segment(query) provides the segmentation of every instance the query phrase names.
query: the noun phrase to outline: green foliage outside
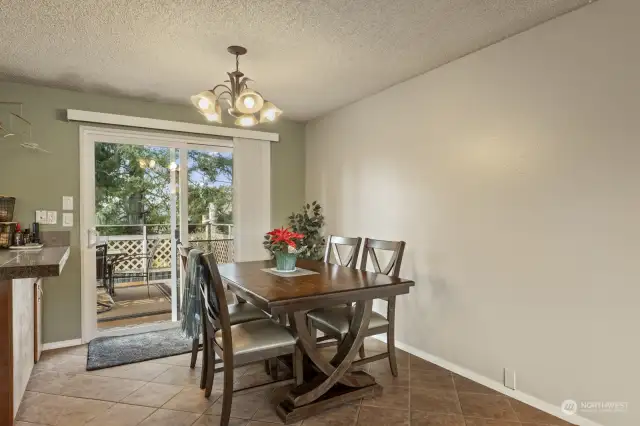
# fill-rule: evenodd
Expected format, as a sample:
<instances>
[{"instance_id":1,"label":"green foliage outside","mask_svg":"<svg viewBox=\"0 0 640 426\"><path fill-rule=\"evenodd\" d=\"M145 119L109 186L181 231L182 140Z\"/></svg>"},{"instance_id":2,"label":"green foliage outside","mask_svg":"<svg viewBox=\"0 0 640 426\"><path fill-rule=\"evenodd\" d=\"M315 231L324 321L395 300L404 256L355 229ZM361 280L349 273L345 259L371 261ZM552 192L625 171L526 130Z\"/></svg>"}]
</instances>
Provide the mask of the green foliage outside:
<instances>
[{"instance_id":1,"label":"green foliage outside","mask_svg":"<svg viewBox=\"0 0 640 426\"><path fill-rule=\"evenodd\" d=\"M172 169L176 169L176 182L179 182L179 175L185 168L171 161L170 148L146 147L147 146L98 143L95 148L96 192L96 206L97 224L102 225L117 225L166 224L165 226L150 226L147 233L169 233L171 197L170 175ZM209 217L209 204L213 203L215 223L232 223L232 155L224 153L215 153L190 150L188 154L189 171L188 178L190 232L198 228L203 216ZM101 235L133 235L143 233L140 226L100 228Z\"/></svg>"}]
</instances>

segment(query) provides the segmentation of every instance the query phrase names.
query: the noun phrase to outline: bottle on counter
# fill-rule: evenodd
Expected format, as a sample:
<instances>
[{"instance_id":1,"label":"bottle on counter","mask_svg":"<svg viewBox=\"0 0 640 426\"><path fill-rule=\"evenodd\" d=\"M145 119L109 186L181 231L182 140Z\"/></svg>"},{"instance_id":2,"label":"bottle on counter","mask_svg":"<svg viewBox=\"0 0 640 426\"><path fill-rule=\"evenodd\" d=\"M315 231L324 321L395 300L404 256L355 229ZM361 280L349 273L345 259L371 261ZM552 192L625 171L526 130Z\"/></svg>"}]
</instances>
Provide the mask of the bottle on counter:
<instances>
[{"instance_id":1,"label":"bottle on counter","mask_svg":"<svg viewBox=\"0 0 640 426\"><path fill-rule=\"evenodd\" d=\"M14 237L13 245L16 246L20 246L24 245L23 236L23 234L21 230L20 224L18 223L15 230Z\"/></svg>"},{"instance_id":2,"label":"bottle on counter","mask_svg":"<svg viewBox=\"0 0 640 426\"><path fill-rule=\"evenodd\" d=\"M28 228L24 230L23 235L23 244L27 245L31 243L32 241L30 231Z\"/></svg>"},{"instance_id":3,"label":"bottle on counter","mask_svg":"<svg viewBox=\"0 0 640 426\"><path fill-rule=\"evenodd\" d=\"M32 229L31 236L32 242L37 244L40 243L39 230L39 224L36 222L35 221L32 225Z\"/></svg>"}]
</instances>

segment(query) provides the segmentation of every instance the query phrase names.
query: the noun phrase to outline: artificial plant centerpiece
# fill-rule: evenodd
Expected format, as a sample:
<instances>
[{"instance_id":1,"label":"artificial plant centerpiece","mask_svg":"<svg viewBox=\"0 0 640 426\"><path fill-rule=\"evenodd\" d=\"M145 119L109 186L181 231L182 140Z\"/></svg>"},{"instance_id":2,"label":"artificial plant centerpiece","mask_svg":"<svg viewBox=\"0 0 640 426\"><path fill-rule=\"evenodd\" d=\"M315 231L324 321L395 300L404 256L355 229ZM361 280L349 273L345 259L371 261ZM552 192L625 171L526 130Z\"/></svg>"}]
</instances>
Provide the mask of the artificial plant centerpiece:
<instances>
[{"instance_id":1,"label":"artificial plant centerpiece","mask_svg":"<svg viewBox=\"0 0 640 426\"><path fill-rule=\"evenodd\" d=\"M304 204L301 211L297 213L292 213L288 218L288 224L292 231L305 235L298 246L299 257L314 260L322 260L325 248L325 239L322 234L325 223L325 219L322 213L322 207L316 200L309 204Z\"/></svg>"},{"instance_id":2,"label":"artificial plant centerpiece","mask_svg":"<svg viewBox=\"0 0 640 426\"><path fill-rule=\"evenodd\" d=\"M274 255L276 259L276 270L279 272L292 272L296 270L296 261L299 251L299 243L304 238L303 234L290 231L289 228L277 228L265 234L265 239L263 243L264 247Z\"/></svg>"}]
</instances>

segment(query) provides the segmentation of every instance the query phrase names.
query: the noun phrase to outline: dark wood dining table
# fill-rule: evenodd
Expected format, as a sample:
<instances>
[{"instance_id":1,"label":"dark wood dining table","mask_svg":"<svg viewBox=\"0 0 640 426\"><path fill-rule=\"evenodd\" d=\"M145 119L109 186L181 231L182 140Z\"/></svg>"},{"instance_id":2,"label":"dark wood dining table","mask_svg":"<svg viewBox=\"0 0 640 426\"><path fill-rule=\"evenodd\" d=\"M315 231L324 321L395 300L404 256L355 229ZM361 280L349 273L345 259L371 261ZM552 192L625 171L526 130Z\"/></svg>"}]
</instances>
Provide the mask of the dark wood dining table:
<instances>
[{"instance_id":1,"label":"dark wood dining table","mask_svg":"<svg viewBox=\"0 0 640 426\"><path fill-rule=\"evenodd\" d=\"M381 392L382 388L370 374L351 368L365 337L372 311L373 300L409 293L414 281L311 260L298 260L297 267L317 273L303 276L278 276L263 270L275 266L275 260L231 263L219 265L220 274L230 291L277 318L287 317L290 325L297 336L299 350L305 354L305 369L296 373L298 377L297 385L290 390L284 400L275 408L279 416L286 424L294 423L330 408ZM315 335L312 337L307 326L306 313L313 309L343 305L351 302L355 309L350 324L350 331L338 345L336 355L330 360L325 359L316 345Z\"/></svg>"}]
</instances>

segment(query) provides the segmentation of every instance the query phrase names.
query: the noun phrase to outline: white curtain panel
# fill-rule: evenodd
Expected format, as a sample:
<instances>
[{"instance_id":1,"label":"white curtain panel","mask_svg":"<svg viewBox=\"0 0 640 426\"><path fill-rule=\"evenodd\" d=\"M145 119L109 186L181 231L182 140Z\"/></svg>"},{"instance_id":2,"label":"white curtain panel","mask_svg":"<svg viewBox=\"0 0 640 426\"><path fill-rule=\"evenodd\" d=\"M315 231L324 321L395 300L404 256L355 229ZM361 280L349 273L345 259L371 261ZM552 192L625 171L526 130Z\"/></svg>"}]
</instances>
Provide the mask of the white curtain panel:
<instances>
[{"instance_id":1,"label":"white curtain panel","mask_svg":"<svg viewBox=\"0 0 640 426\"><path fill-rule=\"evenodd\" d=\"M234 198L233 212L235 256L235 262L242 261L264 260L269 258L267 251L262 247L263 235L271 229L271 173L270 142L263 140L234 138L233 159L233 176Z\"/></svg>"}]
</instances>

